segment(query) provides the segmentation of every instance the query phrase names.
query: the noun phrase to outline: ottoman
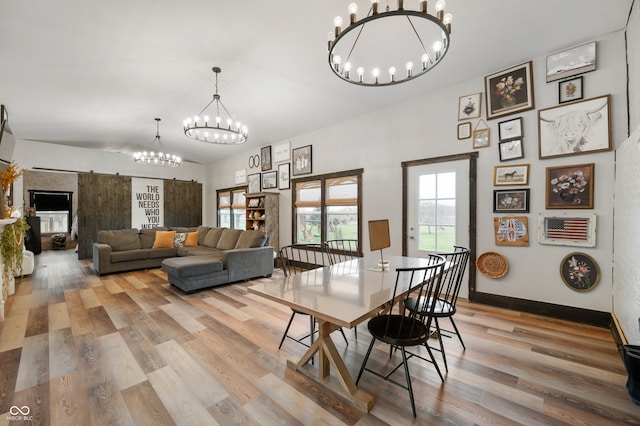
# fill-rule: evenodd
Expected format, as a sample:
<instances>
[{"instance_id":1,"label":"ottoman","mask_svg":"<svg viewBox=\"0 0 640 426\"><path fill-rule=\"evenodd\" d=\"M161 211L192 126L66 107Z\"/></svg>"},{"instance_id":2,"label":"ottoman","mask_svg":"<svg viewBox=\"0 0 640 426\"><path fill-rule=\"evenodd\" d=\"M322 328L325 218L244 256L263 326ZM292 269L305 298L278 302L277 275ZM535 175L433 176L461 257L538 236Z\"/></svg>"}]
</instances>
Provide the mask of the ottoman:
<instances>
[{"instance_id":1,"label":"ottoman","mask_svg":"<svg viewBox=\"0 0 640 426\"><path fill-rule=\"evenodd\" d=\"M188 294L201 289L228 283L228 271L224 270L222 260L216 258L209 255L198 255L196 256L189 256L169 258L162 261L162 269L167 273L169 283L179 288Z\"/></svg>"}]
</instances>

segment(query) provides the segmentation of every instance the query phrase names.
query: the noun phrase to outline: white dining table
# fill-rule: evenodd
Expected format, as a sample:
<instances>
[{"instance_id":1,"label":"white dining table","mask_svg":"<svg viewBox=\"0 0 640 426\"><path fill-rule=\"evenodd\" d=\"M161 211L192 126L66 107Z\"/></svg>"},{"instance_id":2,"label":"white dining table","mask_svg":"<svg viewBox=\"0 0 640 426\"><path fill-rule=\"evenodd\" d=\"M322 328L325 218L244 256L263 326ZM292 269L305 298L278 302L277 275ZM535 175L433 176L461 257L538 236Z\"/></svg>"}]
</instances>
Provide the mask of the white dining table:
<instances>
[{"instance_id":1,"label":"white dining table","mask_svg":"<svg viewBox=\"0 0 640 426\"><path fill-rule=\"evenodd\" d=\"M395 269L429 266L429 259L398 256L385 256L384 260L389 262L388 270L381 271L377 264L381 256L371 255L289 276L278 280L266 281L249 287L248 291L287 306L298 311L314 316L318 322L318 337L299 360L288 360L287 366L301 373L341 396L358 408L368 413L374 402L373 396L357 388L354 381L336 347L331 337L331 333L341 327L352 328L380 312L392 299L397 274ZM408 282L410 274L402 274L395 298L402 297L418 284L423 275L417 273L413 282ZM317 352L319 365L311 365L311 361Z\"/></svg>"}]
</instances>

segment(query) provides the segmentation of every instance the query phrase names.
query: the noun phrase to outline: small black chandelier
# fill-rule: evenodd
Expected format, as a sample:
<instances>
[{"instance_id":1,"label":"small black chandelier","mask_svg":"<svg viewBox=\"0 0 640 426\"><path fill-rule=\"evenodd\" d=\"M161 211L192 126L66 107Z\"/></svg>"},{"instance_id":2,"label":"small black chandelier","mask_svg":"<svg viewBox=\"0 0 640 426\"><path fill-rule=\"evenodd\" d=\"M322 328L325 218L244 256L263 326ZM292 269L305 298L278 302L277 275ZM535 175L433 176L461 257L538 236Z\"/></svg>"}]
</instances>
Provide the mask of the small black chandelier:
<instances>
[{"instance_id":1,"label":"small black chandelier","mask_svg":"<svg viewBox=\"0 0 640 426\"><path fill-rule=\"evenodd\" d=\"M145 151L134 153L134 161L139 164L144 164L161 166L172 167L177 167L181 165L182 159L176 155L164 152L159 133L159 126L160 118L155 118L157 125L157 130L156 135L152 142L149 145ZM156 141L158 145L158 151L149 150L151 149Z\"/></svg>"},{"instance_id":2,"label":"small black chandelier","mask_svg":"<svg viewBox=\"0 0 640 426\"><path fill-rule=\"evenodd\" d=\"M205 142L220 144L228 144L232 145L246 142L248 134L247 127L238 122L233 120L232 116L222 102L218 90L218 75L222 69L218 67L213 67L212 70L215 74L215 92L212 99L197 115L192 118L188 118L183 122L185 135L193 139ZM215 118L208 115L202 115L209 107L215 103ZM225 112L226 116L221 115L221 112Z\"/></svg>"},{"instance_id":3,"label":"small black chandelier","mask_svg":"<svg viewBox=\"0 0 640 426\"><path fill-rule=\"evenodd\" d=\"M418 0L419 10L405 10L403 0L397 0L397 10L390 10L388 2L384 11L379 12L379 0L371 0L371 7L367 16L357 21L358 4L352 2L348 7L350 25L343 29L343 19L338 15L334 20L334 31L328 34L328 61L333 72L344 81L361 86L387 86L407 82L428 72L443 59L449 49L451 29L452 15L444 12L446 4L444 0L435 1L435 16L428 13L426 0ZM380 67L385 67L387 71L386 75L381 75ZM395 66L403 66L405 71L400 71ZM383 59L377 55L387 55Z\"/></svg>"}]
</instances>

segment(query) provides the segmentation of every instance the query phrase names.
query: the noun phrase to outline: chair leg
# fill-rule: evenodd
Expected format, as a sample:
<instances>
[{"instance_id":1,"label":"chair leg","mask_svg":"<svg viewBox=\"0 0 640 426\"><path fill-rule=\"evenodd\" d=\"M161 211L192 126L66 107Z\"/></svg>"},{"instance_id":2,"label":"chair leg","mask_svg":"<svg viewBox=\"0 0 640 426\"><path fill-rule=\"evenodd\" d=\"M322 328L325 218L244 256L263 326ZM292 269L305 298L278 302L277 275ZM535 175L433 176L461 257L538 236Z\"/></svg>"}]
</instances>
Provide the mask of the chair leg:
<instances>
[{"instance_id":1,"label":"chair leg","mask_svg":"<svg viewBox=\"0 0 640 426\"><path fill-rule=\"evenodd\" d=\"M280 349L284 341L287 336L288 332L294 318L295 314L295 313L293 310L292 313L286 328L283 334L282 338L278 347L278 349Z\"/></svg>"},{"instance_id":2,"label":"chair leg","mask_svg":"<svg viewBox=\"0 0 640 426\"><path fill-rule=\"evenodd\" d=\"M357 385L364 371L371 352L374 345L376 339L372 337L372 339L367 352L364 359L360 370L355 383L357 387Z\"/></svg>"},{"instance_id":3,"label":"chair leg","mask_svg":"<svg viewBox=\"0 0 640 426\"><path fill-rule=\"evenodd\" d=\"M453 319L453 316L450 316L449 318L461 344L466 351L466 347L463 341L459 331Z\"/></svg>"},{"instance_id":4,"label":"chair leg","mask_svg":"<svg viewBox=\"0 0 640 426\"><path fill-rule=\"evenodd\" d=\"M309 315L310 321L310 338L311 344L312 346L314 342L315 326L315 317L314 317L311 315Z\"/></svg>"},{"instance_id":5,"label":"chair leg","mask_svg":"<svg viewBox=\"0 0 640 426\"><path fill-rule=\"evenodd\" d=\"M407 384L407 388L409 392L412 409L414 417L416 417L416 411L413 392L412 387L410 375L408 365L405 348L401 346L401 350L403 361L404 367L406 380Z\"/></svg>"},{"instance_id":6,"label":"chair leg","mask_svg":"<svg viewBox=\"0 0 640 426\"><path fill-rule=\"evenodd\" d=\"M342 328L339 329L347 345L348 345L348 341L344 332Z\"/></svg>"},{"instance_id":7,"label":"chair leg","mask_svg":"<svg viewBox=\"0 0 640 426\"><path fill-rule=\"evenodd\" d=\"M442 334L439 326L438 317L434 318L435 322L436 330L438 334L438 338L440 349L441 354L444 362L446 372L448 372L448 368L445 351L442 338Z\"/></svg>"}]
</instances>

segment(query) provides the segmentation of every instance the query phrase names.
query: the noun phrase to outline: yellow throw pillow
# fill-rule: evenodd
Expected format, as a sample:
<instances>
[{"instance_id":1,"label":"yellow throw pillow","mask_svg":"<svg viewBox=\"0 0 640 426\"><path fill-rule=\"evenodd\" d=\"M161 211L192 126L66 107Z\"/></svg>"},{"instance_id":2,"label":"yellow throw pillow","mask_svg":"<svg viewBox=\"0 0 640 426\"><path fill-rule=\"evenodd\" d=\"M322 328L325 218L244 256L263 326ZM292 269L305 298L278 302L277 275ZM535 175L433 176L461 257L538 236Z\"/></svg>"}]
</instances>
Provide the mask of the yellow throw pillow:
<instances>
[{"instance_id":1,"label":"yellow throw pillow","mask_svg":"<svg viewBox=\"0 0 640 426\"><path fill-rule=\"evenodd\" d=\"M190 232L186 234L186 239L184 242L184 247L198 246L199 239L198 241L199 236L199 232L195 231L197 232Z\"/></svg>"},{"instance_id":2,"label":"yellow throw pillow","mask_svg":"<svg viewBox=\"0 0 640 426\"><path fill-rule=\"evenodd\" d=\"M169 248L174 247L174 236L177 231L156 231L155 239L152 248Z\"/></svg>"}]
</instances>

